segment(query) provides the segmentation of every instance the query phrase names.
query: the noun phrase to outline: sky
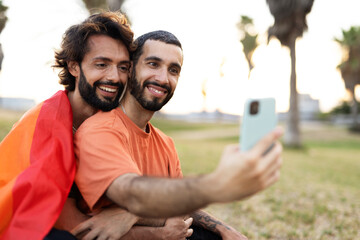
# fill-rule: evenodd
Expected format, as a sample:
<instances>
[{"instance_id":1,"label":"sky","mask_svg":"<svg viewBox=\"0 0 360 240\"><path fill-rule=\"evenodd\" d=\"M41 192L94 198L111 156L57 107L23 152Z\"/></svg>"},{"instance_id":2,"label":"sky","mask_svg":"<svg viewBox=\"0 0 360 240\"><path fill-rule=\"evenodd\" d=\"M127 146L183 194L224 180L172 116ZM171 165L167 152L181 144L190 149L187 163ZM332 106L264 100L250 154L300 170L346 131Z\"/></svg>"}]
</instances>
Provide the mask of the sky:
<instances>
[{"instance_id":1,"label":"sky","mask_svg":"<svg viewBox=\"0 0 360 240\"><path fill-rule=\"evenodd\" d=\"M175 113L184 113L204 110L212 111L217 109L232 114L241 114L246 97L272 97L276 99L278 112L288 110L289 94L290 64L289 50L281 45L277 40L272 40L267 44L266 30L274 23L265 0L185 0L181 1L169 0L127 0L123 6L131 22L136 37L151 30L166 30L175 34L183 44L184 64L174 97L163 109L164 112ZM9 20L0 37L5 56L0 77L0 96L33 98L37 102L44 100L62 88L58 83L57 73L52 70L54 50L59 48L62 35L68 27L85 19L89 15L81 0L2 0L9 8L7 14ZM344 0L340 2L335 0L315 0L311 13L307 17L309 29L297 43L297 67L298 91L303 94L309 94L312 98L320 100L321 111L328 111L342 100L349 98L339 72L336 68L342 58L341 49L333 39L341 37L342 29L348 30L351 26L360 25L358 14L360 7L360 0ZM248 79L248 66L243 54L236 25L242 14L253 18L255 29L259 34L259 46L253 55L254 69ZM208 93L205 102L201 93L203 85Z\"/></svg>"}]
</instances>

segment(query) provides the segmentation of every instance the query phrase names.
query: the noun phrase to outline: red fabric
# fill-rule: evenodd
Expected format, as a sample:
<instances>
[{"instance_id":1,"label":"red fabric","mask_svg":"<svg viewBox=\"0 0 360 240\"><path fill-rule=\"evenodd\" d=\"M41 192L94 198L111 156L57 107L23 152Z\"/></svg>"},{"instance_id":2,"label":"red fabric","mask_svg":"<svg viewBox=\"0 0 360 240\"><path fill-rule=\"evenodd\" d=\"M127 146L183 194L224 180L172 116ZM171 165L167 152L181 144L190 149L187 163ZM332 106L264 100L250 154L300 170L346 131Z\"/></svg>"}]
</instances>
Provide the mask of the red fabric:
<instances>
[{"instance_id":1,"label":"red fabric","mask_svg":"<svg viewBox=\"0 0 360 240\"><path fill-rule=\"evenodd\" d=\"M0 145L0 168L8 169L14 176L7 175L6 179L0 178L0 193L7 197L11 200L0 201L0 215L9 216L10 220L0 223L1 239L43 239L53 226L59 215L65 202L73 181L75 172L75 164L73 148L72 123L72 112L70 104L65 91L59 91L52 97L28 112L14 127ZM11 204L5 210L6 202Z\"/></svg>"}]
</instances>

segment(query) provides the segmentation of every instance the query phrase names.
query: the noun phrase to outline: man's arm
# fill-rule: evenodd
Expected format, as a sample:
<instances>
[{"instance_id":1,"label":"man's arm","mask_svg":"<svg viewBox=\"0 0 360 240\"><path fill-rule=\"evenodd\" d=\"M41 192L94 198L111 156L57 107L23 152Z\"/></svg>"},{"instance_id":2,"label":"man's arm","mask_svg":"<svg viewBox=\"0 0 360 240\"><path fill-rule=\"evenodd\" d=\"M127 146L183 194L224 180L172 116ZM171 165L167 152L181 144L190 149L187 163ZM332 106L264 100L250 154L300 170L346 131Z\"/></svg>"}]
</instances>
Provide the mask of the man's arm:
<instances>
[{"instance_id":1,"label":"man's arm","mask_svg":"<svg viewBox=\"0 0 360 240\"><path fill-rule=\"evenodd\" d=\"M162 227L134 226L133 225L138 218L124 210L117 208L110 208L102 211L88 220L80 224L70 232L75 236L84 240L99 239L111 239L134 240L142 239L153 240L158 240L183 239L192 235L193 230L189 228L192 223L193 219L180 217L167 219L165 223ZM142 221L142 223L149 223L153 225L154 221L149 220L150 221ZM162 222L155 221L158 224ZM123 231L124 228L127 231Z\"/></svg>"},{"instance_id":2,"label":"man's arm","mask_svg":"<svg viewBox=\"0 0 360 240\"><path fill-rule=\"evenodd\" d=\"M173 240L184 239L191 236L193 232L193 230L189 228L194 220L191 218L184 219L183 217L176 217L167 219L163 227L140 227L136 226L131 229L128 233L121 238L121 240L133 240L137 239L158 240Z\"/></svg>"},{"instance_id":3,"label":"man's arm","mask_svg":"<svg viewBox=\"0 0 360 240\"><path fill-rule=\"evenodd\" d=\"M76 204L76 200L77 199L68 197L66 200L65 204L57 221L54 226L56 228L61 230L65 230L69 231L75 227L79 224L89 219L90 217L84 214L77 208Z\"/></svg>"},{"instance_id":4,"label":"man's arm","mask_svg":"<svg viewBox=\"0 0 360 240\"><path fill-rule=\"evenodd\" d=\"M120 206L137 215L145 217L167 217L176 216L193 212L198 209L202 208L211 203L222 202L227 202L244 199L266 188L276 182L279 177L282 160L281 158L282 148L280 144L276 141L282 134L282 129L276 129L263 138L254 148L247 152L240 152L238 146L231 146L225 149L220 164L214 172L200 177L179 179L169 179L150 177L143 177L136 174L124 174L117 178L111 183L106 192L107 197ZM265 155L263 154L274 141L276 143L272 150Z\"/></svg>"},{"instance_id":5,"label":"man's arm","mask_svg":"<svg viewBox=\"0 0 360 240\"><path fill-rule=\"evenodd\" d=\"M201 227L215 233L220 236L224 240L247 240L247 237L246 237L237 231L233 228L227 225L204 211L199 210L197 211L190 215L192 216L194 220L193 224L197 226Z\"/></svg>"},{"instance_id":6,"label":"man's arm","mask_svg":"<svg viewBox=\"0 0 360 240\"><path fill-rule=\"evenodd\" d=\"M157 240L162 239L167 240L171 239L170 236L174 239L180 239L188 237L192 234L192 229L188 229L192 222L192 218L188 218L185 220L182 218L171 218L167 220L161 219L142 219L120 208L108 208L101 211L92 217L83 214L76 206L76 200L73 198L68 198L65 204L61 214L55 226L58 229L70 231L75 236L80 239L92 239L96 238L103 239L111 239L134 240L140 239ZM141 225L141 227L133 227L134 223L136 225Z\"/></svg>"}]
</instances>

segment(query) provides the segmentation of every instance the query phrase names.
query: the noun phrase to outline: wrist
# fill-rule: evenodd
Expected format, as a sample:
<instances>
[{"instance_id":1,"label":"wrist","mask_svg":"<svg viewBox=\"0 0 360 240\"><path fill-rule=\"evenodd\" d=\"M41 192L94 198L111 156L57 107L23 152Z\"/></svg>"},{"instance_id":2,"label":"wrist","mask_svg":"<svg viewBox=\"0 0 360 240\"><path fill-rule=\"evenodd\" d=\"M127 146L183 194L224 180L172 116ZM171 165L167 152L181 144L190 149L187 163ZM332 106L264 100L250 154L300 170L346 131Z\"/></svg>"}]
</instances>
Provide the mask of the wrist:
<instances>
[{"instance_id":1,"label":"wrist","mask_svg":"<svg viewBox=\"0 0 360 240\"><path fill-rule=\"evenodd\" d=\"M202 190L204 194L204 198L205 202L206 205L214 203L221 202L221 176L218 176L217 172L215 171L211 173L204 176L203 175L202 182L200 185Z\"/></svg>"},{"instance_id":2,"label":"wrist","mask_svg":"<svg viewBox=\"0 0 360 240\"><path fill-rule=\"evenodd\" d=\"M162 240L167 240L166 232L164 227L156 227L158 228L154 228L154 235L155 235L157 239Z\"/></svg>"}]
</instances>

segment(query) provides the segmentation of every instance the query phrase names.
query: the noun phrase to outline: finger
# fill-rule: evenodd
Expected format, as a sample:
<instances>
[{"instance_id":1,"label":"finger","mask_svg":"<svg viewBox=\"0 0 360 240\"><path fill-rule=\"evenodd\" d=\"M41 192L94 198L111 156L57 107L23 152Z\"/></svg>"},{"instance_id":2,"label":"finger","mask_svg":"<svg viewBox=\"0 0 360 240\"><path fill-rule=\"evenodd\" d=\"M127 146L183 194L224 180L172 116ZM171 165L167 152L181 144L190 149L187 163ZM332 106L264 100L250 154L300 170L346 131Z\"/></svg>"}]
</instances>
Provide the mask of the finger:
<instances>
[{"instance_id":1,"label":"finger","mask_svg":"<svg viewBox=\"0 0 360 240\"><path fill-rule=\"evenodd\" d=\"M264 176L267 178L269 178L278 172L280 173L282 162L282 158L280 156L277 160L277 163L273 165L278 165L273 167L272 167L269 172Z\"/></svg>"},{"instance_id":2,"label":"finger","mask_svg":"<svg viewBox=\"0 0 360 240\"><path fill-rule=\"evenodd\" d=\"M253 150L252 154L258 154L265 155L269 152L270 152L273 147L274 143L282 136L283 132L282 128L278 127L277 127L266 135L254 146L252 150Z\"/></svg>"},{"instance_id":3,"label":"finger","mask_svg":"<svg viewBox=\"0 0 360 240\"><path fill-rule=\"evenodd\" d=\"M191 218L189 218L184 221L187 228L190 227L193 221L193 218L189 217Z\"/></svg>"},{"instance_id":4,"label":"finger","mask_svg":"<svg viewBox=\"0 0 360 240\"><path fill-rule=\"evenodd\" d=\"M276 171L274 172L270 175L269 176L264 185L265 186L264 188L271 186L273 184L278 181L278 180L280 176L280 171Z\"/></svg>"},{"instance_id":5,"label":"finger","mask_svg":"<svg viewBox=\"0 0 360 240\"><path fill-rule=\"evenodd\" d=\"M111 238L107 235L109 234L105 234L104 232L100 232L102 233L99 233L96 239L97 240L106 240Z\"/></svg>"},{"instance_id":6,"label":"finger","mask_svg":"<svg viewBox=\"0 0 360 240\"><path fill-rule=\"evenodd\" d=\"M193 229L189 228L187 231L185 236L188 237L190 237L193 233Z\"/></svg>"},{"instance_id":7,"label":"finger","mask_svg":"<svg viewBox=\"0 0 360 240\"><path fill-rule=\"evenodd\" d=\"M237 144L229 144L231 145L227 145L225 148L225 152L235 152L239 151L239 145Z\"/></svg>"},{"instance_id":8,"label":"finger","mask_svg":"<svg viewBox=\"0 0 360 240\"><path fill-rule=\"evenodd\" d=\"M271 152L266 156L265 156L261 162L263 163L263 166L260 167L263 169L263 173L262 175L264 178L265 179L269 178L275 173L280 171L282 164L282 155L281 157L282 150L282 146L278 143L276 143L276 144L272 152Z\"/></svg>"},{"instance_id":9,"label":"finger","mask_svg":"<svg viewBox=\"0 0 360 240\"><path fill-rule=\"evenodd\" d=\"M239 151L239 144L231 144L226 147L231 151Z\"/></svg>"},{"instance_id":10,"label":"finger","mask_svg":"<svg viewBox=\"0 0 360 240\"><path fill-rule=\"evenodd\" d=\"M184 221L189 218L190 218L190 215L189 214L187 215L182 216L182 218Z\"/></svg>"},{"instance_id":11,"label":"finger","mask_svg":"<svg viewBox=\"0 0 360 240\"><path fill-rule=\"evenodd\" d=\"M263 157L260 162L261 163L260 168L260 170L265 172L270 172L274 170L274 169L278 169L281 165L282 163L281 154L283 149L281 144L278 142L277 141L274 145L274 146L269 152L269 153L264 156Z\"/></svg>"},{"instance_id":12,"label":"finger","mask_svg":"<svg viewBox=\"0 0 360 240\"><path fill-rule=\"evenodd\" d=\"M96 238L99 234L100 233L100 229L91 229L89 233L86 234L83 238L83 240L92 240Z\"/></svg>"},{"instance_id":13,"label":"finger","mask_svg":"<svg viewBox=\"0 0 360 240\"><path fill-rule=\"evenodd\" d=\"M75 236L82 233L83 232L87 230L91 229L92 225L92 221L90 220L86 220L88 221L85 221L81 223L71 230L71 233Z\"/></svg>"},{"instance_id":14,"label":"finger","mask_svg":"<svg viewBox=\"0 0 360 240\"><path fill-rule=\"evenodd\" d=\"M255 156L257 156L262 155L275 141L281 137L283 133L283 129L279 127L276 127L276 128L262 138L249 152Z\"/></svg>"}]
</instances>

